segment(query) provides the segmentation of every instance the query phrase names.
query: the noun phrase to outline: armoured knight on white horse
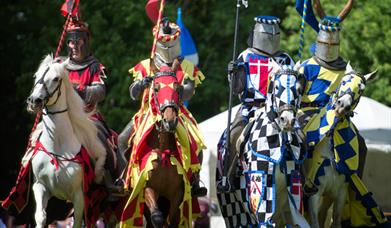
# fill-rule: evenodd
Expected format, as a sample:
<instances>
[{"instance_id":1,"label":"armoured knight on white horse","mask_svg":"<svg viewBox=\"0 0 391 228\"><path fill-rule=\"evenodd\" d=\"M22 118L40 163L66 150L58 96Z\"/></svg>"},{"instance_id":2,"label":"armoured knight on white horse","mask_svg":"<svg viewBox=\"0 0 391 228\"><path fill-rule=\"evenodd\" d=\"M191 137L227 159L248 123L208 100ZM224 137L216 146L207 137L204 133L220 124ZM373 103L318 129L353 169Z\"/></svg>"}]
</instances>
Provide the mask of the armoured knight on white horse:
<instances>
[{"instance_id":1,"label":"armoured knight on white horse","mask_svg":"<svg viewBox=\"0 0 391 228\"><path fill-rule=\"evenodd\" d=\"M365 83L371 74L362 76L354 71L339 55L339 33L341 29L340 25L352 8L353 0L349 0L340 14L336 17L325 16L319 0L315 0L314 6L321 19L319 26L319 32L317 37L315 55L311 58L304 62L300 70L304 75L307 81L302 100L302 115L298 118L306 136L308 153L308 157L305 162L305 172L306 180L304 191L309 197L309 209L313 228L324 225L318 221L318 213L325 217L326 212L319 213L319 208L328 209L334 202L333 217L333 226L340 227L342 223L349 226L385 226L384 216L361 180L366 151L365 141L360 135L357 129L351 121L350 116L359 99L365 87ZM326 193L331 200L321 201L320 198ZM368 210L368 213L361 213Z\"/></svg>"},{"instance_id":2,"label":"armoured knight on white horse","mask_svg":"<svg viewBox=\"0 0 391 228\"><path fill-rule=\"evenodd\" d=\"M270 77L270 73L273 69L272 60L280 64L285 64L293 66L294 62L291 57L280 49L280 29L279 27L280 19L273 16L259 16L254 18L255 24L250 32L247 43L249 47L241 53L236 61L229 63L228 70L232 74L233 93L238 94L242 104L231 125L230 142L230 152L227 161L224 162L224 169L227 171L231 164L236 162L237 154L235 147L237 139L245 127L249 123L249 119L253 117L256 110L264 106L268 84ZM231 173L234 174L235 170Z\"/></svg>"},{"instance_id":3,"label":"armoured knight on white horse","mask_svg":"<svg viewBox=\"0 0 391 228\"><path fill-rule=\"evenodd\" d=\"M91 117L98 129L98 135L107 151L106 166L107 170L105 174L106 179L105 180L106 184L112 191L116 192L121 191L121 186L117 187L113 185L114 180L119 177L125 168L126 164L126 161L123 155L119 154L116 144L116 133L110 129L109 129L102 116L97 109L98 103L104 100L106 91L104 81L106 78L104 67L92 54L90 50L90 32L86 23L76 19L72 19L67 28L67 44L69 57L70 59L67 68L69 72L69 78L75 89L85 103L84 109Z\"/></svg>"}]
</instances>

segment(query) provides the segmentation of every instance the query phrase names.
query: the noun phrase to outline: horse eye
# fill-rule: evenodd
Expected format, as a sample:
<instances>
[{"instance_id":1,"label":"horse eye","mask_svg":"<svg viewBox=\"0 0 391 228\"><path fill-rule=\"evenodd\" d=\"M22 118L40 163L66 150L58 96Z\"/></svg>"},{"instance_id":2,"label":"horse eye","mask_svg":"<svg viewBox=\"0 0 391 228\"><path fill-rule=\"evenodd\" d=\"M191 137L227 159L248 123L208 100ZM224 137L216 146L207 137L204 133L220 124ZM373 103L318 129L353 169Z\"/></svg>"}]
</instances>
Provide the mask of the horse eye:
<instances>
[{"instance_id":1,"label":"horse eye","mask_svg":"<svg viewBox=\"0 0 391 228\"><path fill-rule=\"evenodd\" d=\"M54 82L58 82L59 81L59 77L55 77L53 80Z\"/></svg>"},{"instance_id":2,"label":"horse eye","mask_svg":"<svg viewBox=\"0 0 391 228\"><path fill-rule=\"evenodd\" d=\"M178 83L173 83L173 89L176 90L177 90L179 86L178 87Z\"/></svg>"}]
</instances>

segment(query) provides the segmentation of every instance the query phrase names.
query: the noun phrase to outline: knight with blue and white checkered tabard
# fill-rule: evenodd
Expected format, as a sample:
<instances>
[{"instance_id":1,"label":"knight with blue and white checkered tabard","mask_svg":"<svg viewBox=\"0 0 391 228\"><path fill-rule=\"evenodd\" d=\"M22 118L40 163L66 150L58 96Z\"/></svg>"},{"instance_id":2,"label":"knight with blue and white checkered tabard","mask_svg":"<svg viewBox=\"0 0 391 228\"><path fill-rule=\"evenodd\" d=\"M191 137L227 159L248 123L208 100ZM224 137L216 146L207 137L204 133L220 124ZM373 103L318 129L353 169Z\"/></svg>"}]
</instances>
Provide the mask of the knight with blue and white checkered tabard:
<instances>
[{"instance_id":1,"label":"knight with blue and white checkered tabard","mask_svg":"<svg viewBox=\"0 0 391 228\"><path fill-rule=\"evenodd\" d=\"M224 164L230 166L234 158L236 141L251 117L253 117L255 110L264 105L270 74L273 68L271 64L273 60L280 64L290 65L294 66L294 62L291 57L280 49L280 29L279 27L280 19L273 16L258 16L254 18L255 24L250 32L247 43L249 47L240 54L236 61L232 62L228 65L228 71L232 73L233 89L233 93L239 96L242 104L236 115L231 127L230 143L231 147L228 162Z\"/></svg>"}]
</instances>

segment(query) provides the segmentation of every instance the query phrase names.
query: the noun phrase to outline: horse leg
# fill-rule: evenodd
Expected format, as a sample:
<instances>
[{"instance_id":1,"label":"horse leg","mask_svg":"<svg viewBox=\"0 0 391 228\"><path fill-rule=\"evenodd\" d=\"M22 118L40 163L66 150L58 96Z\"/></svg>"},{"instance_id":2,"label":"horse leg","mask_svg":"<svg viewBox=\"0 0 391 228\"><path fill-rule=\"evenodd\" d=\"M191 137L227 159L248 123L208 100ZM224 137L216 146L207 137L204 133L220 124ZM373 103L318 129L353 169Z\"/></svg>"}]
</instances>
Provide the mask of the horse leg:
<instances>
[{"instance_id":1,"label":"horse leg","mask_svg":"<svg viewBox=\"0 0 391 228\"><path fill-rule=\"evenodd\" d=\"M179 207L182 202L183 198L183 194L173 194L170 200L170 204L169 217L170 224L169 227L171 228L178 227L178 226L180 222L180 212ZM178 191L178 193L180 192L184 192L182 191Z\"/></svg>"},{"instance_id":2,"label":"horse leg","mask_svg":"<svg viewBox=\"0 0 391 228\"><path fill-rule=\"evenodd\" d=\"M320 227L318 218L319 208L320 198L322 194L319 190L316 194L311 196L308 201L310 218L311 218L311 227L314 228L318 228Z\"/></svg>"},{"instance_id":3,"label":"horse leg","mask_svg":"<svg viewBox=\"0 0 391 228\"><path fill-rule=\"evenodd\" d=\"M37 182L33 184L33 189L36 205L35 219L36 225L37 228L41 228L45 227L46 223L46 217L47 219L46 210L47 204L50 197L49 193L43 184Z\"/></svg>"},{"instance_id":4,"label":"horse leg","mask_svg":"<svg viewBox=\"0 0 391 228\"><path fill-rule=\"evenodd\" d=\"M347 190L346 186L342 185L339 186L341 187L338 195L336 195L336 201L334 202L333 211L333 221L331 227L333 227L337 228L341 227L342 217L342 213L345 201L347 194ZM339 181L343 183L344 179L343 181L344 175L343 177L342 175L337 178L341 179Z\"/></svg>"},{"instance_id":5,"label":"horse leg","mask_svg":"<svg viewBox=\"0 0 391 228\"><path fill-rule=\"evenodd\" d=\"M163 215L162 214L157 205L158 193L154 192L156 191L150 187L146 187L144 191L144 194L145 202L151 213L151 221L155 228L159 228L163 227L164 221Z\"/></svg>"},{"instance_id":6,"label":"horse leg","mask_svg":"<svg viewBox=\"0 0 391 228\"><path fill-rule=\"evenodd\" d=\"M276 202L276 210L274 215L273 216L272 220L276 223L276 227L284 227L285 225L292 224L292 220L290 214L289 206L288 198L286 182L286 178L284 174L282 173L280 169L280 165L275 165L275 180Z\"/></svg>"},{"instance_id":7,"label":"horse leg","mask_svg":"<svg viewBox=\"0 0 391 228\"><path fill-rule=\"evenodd\" d=\"M72 201L74 209L74 223L73 227L75 228L79 228L82 227L83 216L85 204L84 203L84 195L82 189L82 187L80 187L80 189L76 192L74 193Z\"/></svg>"},{"instance_id":8,"label":"horse leg","mask_svg":"<svg viewBox=\"0 0 391 228\"><path fill-rule=\"evenodd\" d=\"M319 215L318 220L322 228L323 227L329 227L330 225L329 223L325 225L326 219L328 219L329 210L333 202L333 200L329 197L326 195L325 194L322 198L322 200L319 211ZM330 218L329 218L330 220L332 219Z\"/></svg>"}]
</instances>

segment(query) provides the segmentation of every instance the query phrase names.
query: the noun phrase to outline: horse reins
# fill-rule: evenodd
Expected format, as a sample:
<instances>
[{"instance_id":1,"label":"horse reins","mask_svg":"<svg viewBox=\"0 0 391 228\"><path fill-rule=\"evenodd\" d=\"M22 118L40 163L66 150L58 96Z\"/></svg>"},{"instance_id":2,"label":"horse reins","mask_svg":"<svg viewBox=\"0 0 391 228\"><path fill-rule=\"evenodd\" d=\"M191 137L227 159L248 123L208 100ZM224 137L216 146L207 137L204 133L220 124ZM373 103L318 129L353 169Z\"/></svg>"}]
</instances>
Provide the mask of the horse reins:
<instances>
[{"instance_id":1,"label":"horse reins","mask_svg":"<svg viewBox=\"0 0 391 228\"><path fill-rule=\"evenodd\" d=\"M39 84L43 84L42 85L47 95L44 99L44 106L45 112L41 113L44 115L52 114L53 115L66 112L69 109L65 108L64 110L56 111L48 111L47 104L49 101L54 95L57 91L57 96L54 102L49 105L53 105L57 103L61 95L61 91L60 88L62 84L62 80L61 78L56 88L50 93L44 81L44 79L50 68L48 65L42 77L38 80L34 86L34 87Z\"/></svg>"}]
</instances>

